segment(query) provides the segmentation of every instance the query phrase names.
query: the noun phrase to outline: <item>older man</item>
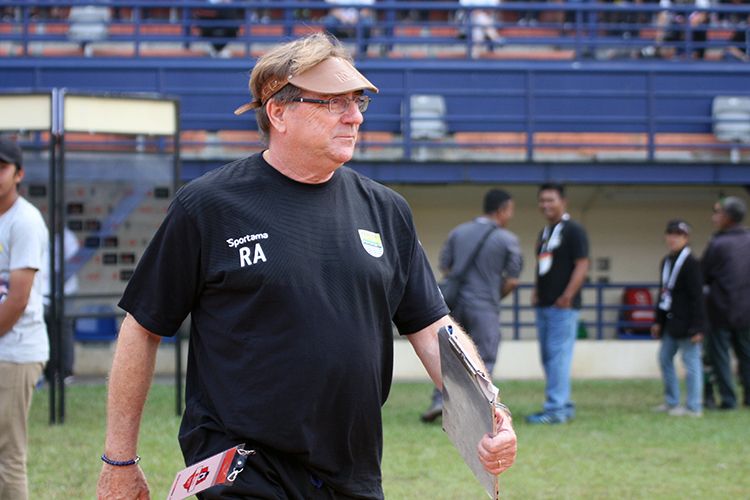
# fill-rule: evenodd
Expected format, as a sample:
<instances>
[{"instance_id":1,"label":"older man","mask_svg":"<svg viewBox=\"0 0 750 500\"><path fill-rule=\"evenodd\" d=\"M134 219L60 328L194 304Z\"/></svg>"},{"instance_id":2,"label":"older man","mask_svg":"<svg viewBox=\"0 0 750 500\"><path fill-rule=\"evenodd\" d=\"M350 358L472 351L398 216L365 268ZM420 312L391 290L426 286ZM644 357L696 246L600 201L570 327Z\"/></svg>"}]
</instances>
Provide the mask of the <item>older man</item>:
<instances>
[{"instance_id":1,"label":"older man","mask_svg":"<svg viewBox=\"0 0 750 500\"><path fill-rule=\"evenodd\" d=\"M257 451L231 487L216 487L205 492L201 498L382 498L381 474L382 436L381 409L391 386L393 347L391 323L409 340L437 386L441 385L437 329L452 322L417 237L409 207L399 195L341 165L352 158L359 128L370 100L362 91L378 89L354 68L346 51L334 40L320 33L279 46L257 61L249 83L254 99L236 111L256 110L259 128L269 142L265 152L222 166L180 190L165 220L142 259L119 305L129 312L122 327L110 379L107 433L98 493L102 499L123 491L129 499L149 491L144 476L136 464L139 423L160 337L173 335L188 313L192 322L186 392L186 409L179 436L186 463L193 463L243 442ZM509 417L497 409L503 430L494 436L484 435L476 451L488 472L499 474L513 463L517 442Z\"/></svg>"},{"instance_id":2,"label":"older man","mask_svg":"<svg viewBox=\"0 0 750 500\"><path fill-rule=\"evenodd\" d=\"M719 409L730 410L737 406L729 349L732 345L737 357L744 394L744 404L750 407L750 230L742 225L746 212L746 206L741 198L730 196L722 199L714 205L712 222L717 231L712 237L701 260L704 281L708 288L707 307L711 331L707 338L708 358L713 367L721 400Z\"/></svg>"}]
</instances>

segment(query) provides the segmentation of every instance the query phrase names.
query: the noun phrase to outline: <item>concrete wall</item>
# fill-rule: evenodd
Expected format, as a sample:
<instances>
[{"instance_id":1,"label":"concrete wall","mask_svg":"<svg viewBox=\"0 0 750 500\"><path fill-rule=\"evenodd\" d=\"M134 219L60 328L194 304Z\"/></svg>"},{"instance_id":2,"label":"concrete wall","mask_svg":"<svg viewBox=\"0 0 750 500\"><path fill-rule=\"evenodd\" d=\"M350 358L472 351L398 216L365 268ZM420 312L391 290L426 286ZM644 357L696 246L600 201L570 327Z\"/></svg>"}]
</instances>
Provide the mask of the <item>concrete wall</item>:
<instances>
[{"instance_id":1,"label":"concrete wall","mask_svg":"<svg viewBox=\"0 0 750 500\"><path fill-rule=\"evenodd\" d=\"M654 341L595 341L587 340L578 342L575 349L573 377L581 379L620 378L655 378L659 376L656 355L659 343ZM506 341L501 346L499 358L493 375L500 380L517 379L543 379L543 372L539 362L538 345L535 341ZM76 374L82 376L105 376L109 371L114 351L114 344L89 343L76 345ZM428 376L408 341L400 339L395 341L394 379L398 380L419 381L429 381ZM174 345L162 345L157 356L156 375L174 375L175 365ZM183 371L186 366L187 342L183 348Z\"/></svg>"},{"instance_id":2,"label":"concrete wall","mask_svg":"<svg viewBox=\"0 0 750 500\"><path fill-rule=\"evenodd\" d=\"M749 199L743 189L712 186L699 187L645 186L569 186L567 190L569 210L573 218L584 224L588 231L591 246L592 266L591 278L593 282L602 277L607 277L613 282L654 282L658 280L658 262L665 252L663 234L666 223L670 218L681 217L691 223L694 229L691 245L697 254L701 254L713 230L710 221L713 204L720 195L735 195ZM506 189L513 195L516 202L516 214L509 228L520 237L526 263L521 279L525 282L533 282L534 242L545 222L537 209L536 200L537 186L467 185L391 185L411 204L420 238L434 267L441 246L449 231L455 226L481 213L482 198L487 190L494 187ZM596 259L610 258L610 271L596 271Z\"/></svg>"}]
</instances>

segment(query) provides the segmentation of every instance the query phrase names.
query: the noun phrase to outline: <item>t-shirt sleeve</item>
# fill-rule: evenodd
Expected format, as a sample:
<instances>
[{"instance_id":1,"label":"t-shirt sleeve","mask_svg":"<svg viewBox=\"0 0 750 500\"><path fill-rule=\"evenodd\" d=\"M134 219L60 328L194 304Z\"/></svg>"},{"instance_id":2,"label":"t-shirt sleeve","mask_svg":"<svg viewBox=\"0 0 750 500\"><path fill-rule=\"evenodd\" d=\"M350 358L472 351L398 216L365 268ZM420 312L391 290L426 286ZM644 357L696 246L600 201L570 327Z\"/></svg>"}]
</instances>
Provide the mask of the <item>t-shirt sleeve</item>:
<instances>
[{"instance_id":1,"label":"t-shirt sleeve","mask_svg":"<svg viewBox=\"0 0 750 500\"><path fill-rule=\"evenodd\" d=\"M454 257L453 246L454 233L452 232L444 243L440 251L438 261L438 266L440 270L453 270Z\"/></svg>"},{"instance_id":2,"label":"t-shirt sleeve","mask_svg":"<svg viewBox=\"0 0 750 500\"><path fill-rule=\"evenodd\" d=\"M393 320L402 335L414 333L430 325L450 312L446 305L437 285L435 278L421 244L417 242L414 246L414 250L408 272L404 295L396 311Z\"/></svg>"},{"instance_id":3,"label":"t-shirt sleeve","mask_svg":"<svg viewBox=\"0 0 750 500\"><path fill-rule=\"evenodd\" d=\"M173 336L192 309L199 291L201 262L201 240L200 235L193 221L176 198L171 205L165 219L145 251L119 303L120 307L132 315L143 327L156 334L164 336Z\"/></svg>"},{"instance_id":4,"label":"t-shirt sleeve","mask_svg":"<svg viewBox=\"0 0 750 500\"><path fill-rule=\"evenodd\" d=\"M35 220L31 218L18 219L13 225L10 235L10 254L9 270L28 269L42 270L44 265L48 265L44 258L47 252L45 247L48 239L46 228L42 219Z\"/></svg>"},{"instance_id":5,"label":"t-shirt sleeve","mask_svg":"<svg viewBox=\"0 0 750 500\"><path fill-rule=\"evenodd\" d=\"M571 245L571 256L574 261L584 258L589 258L589 247L588 238L586 233L582 226L576 224L570 226L571 232L571 239L570 237Z\"/></svg>"},{"instance_id":6,"label":"t-shirt sleeve","mask_svg":"<svg viewBox=\"0 0 750 500\"><path fill-rule=\"evenodd\" d=\"M522 253L518 239L514 237L509 237L507 241L507 252L505 264L503 271L503 275L509 278L518 278L521 273L523 265L523 258Z\"/></svg>"},{"instance_id":7,"label":"t-shirt sleeve","mask_svg":"<svg viewBox=\"0 0 750 500\"><path fill-rule=\"evenodd\" d=\"M410 236L411 242L404 254L400 256L403 262L405 278L404 292L392 318L401 335L414 333L423 329L446 315L450 312L442 296L424 250L417 236L410 210L404 201L401 211L407 225L402 231Z\"/></svg>"}]
</instances>

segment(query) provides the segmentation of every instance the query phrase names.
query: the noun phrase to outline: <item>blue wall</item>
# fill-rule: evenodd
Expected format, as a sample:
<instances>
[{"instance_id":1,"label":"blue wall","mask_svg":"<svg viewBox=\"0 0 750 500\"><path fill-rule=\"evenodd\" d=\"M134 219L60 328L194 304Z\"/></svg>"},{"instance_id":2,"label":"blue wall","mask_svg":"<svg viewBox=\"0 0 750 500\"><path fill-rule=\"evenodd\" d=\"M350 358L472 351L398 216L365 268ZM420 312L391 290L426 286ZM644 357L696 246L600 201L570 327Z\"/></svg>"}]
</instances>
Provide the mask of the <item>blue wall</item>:
<instances>
[{"instance_id":1,"label":"blue wall","mask_svg":"<svg viewBox=\"0 0 750 500\"><path fill-rule=\"evenodd\" d=\"M424 61L383 59L360 62L359 67L381 90L368 110L364 130L402 132L409 121L402 118L402 105L410 94L438 93L446 96L449 131L585 132L702 133L711 133L711 101L717 95L750 95L750 65L697 62L626 61L617 63L580 62ZM65 87L75 90L122 92L156 92L179 97L181 101L181 126L183 130L254 129L253 115L234 116L232 110L249 99L247 84L251 63L242 60L192 59L179 60L56 58L4 58L0 90L43 90ZM750 166L701 164L686 167L693 175L678 176L677 182L750 184ZM585 172L580 182L650 182L651 175L645 176L640 163L641 171L617 168L611 176L582 165L562 166L566 179L578 179L579 172ZM480 181L476 176L466 177L465 166L461 165L442 176L437 169L429 170L426 177L407 177L403 181L440 182ZM674 178L674 170L661 172L660 183ZM532 181L543 180L542 174L535 174ZM413 167L408 159L401 163ZM485 168L481 177L488 177ZM417 172L419 168L403 170Z\"/></svg>"}]
</instances>

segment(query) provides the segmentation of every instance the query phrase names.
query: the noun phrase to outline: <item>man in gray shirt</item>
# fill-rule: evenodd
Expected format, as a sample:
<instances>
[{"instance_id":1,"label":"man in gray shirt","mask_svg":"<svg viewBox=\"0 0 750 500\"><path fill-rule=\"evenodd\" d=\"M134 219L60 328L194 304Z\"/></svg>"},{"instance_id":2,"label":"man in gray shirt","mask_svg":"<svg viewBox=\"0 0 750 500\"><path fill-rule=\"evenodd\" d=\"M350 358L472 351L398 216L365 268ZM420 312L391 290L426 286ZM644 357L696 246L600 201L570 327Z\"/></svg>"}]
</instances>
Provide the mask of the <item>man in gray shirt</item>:
<instances>
[{"instance_id":1,"label":"man in gray shirt","mask_svg":"<svg viewBox=\"0 0 750 500\"><path fill-rule=\"evenodd\" d=\"M508 192L492 188L484 197L484 215L462 224L452 230L440 253L439 266L444 275L465 269L465 278L458 295L457 304L452 312L454 319L459 322L474 341L490 375L494 368L501 336L499 316L501 299L511 292L517 285L523 262L518 237L505 228L514 213L514 202ZM435 388L431 406L420 416L423 422L432 422L442 414L442 394ZM482 245L472 263L468 262L480 243Z\"/></svg>"}]
</instances>

